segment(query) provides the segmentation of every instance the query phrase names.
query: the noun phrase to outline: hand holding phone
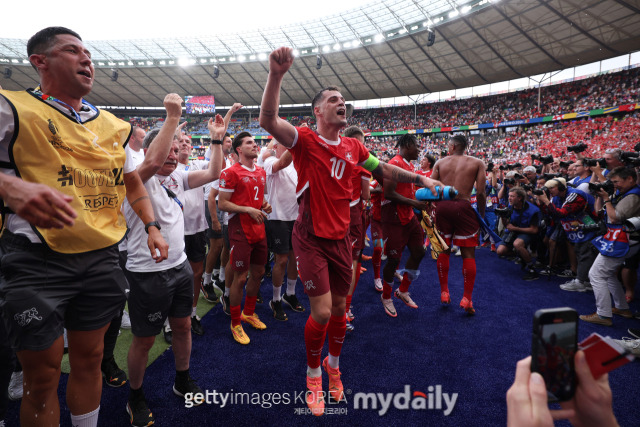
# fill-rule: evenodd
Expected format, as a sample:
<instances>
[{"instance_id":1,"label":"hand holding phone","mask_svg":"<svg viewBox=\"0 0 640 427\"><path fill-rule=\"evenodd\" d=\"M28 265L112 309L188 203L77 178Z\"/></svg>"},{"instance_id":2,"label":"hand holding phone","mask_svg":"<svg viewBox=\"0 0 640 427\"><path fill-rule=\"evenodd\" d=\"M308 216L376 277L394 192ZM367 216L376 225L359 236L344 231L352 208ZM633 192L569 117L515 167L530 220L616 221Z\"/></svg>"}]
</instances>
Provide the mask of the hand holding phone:
<instances>
[{"instance_id":1,"label":"hand holding phone","mask_svg":"<svg viewBox=\"0 0 640 427\"><path fill-rule=\"evenodd\" d=\"M550 402L570 400L574 396L576 385L574 359L577 349L577 335L578 315L576 311L568 307L561 308L543 309L536 311L533 322L531 371L540 373L544 379L548 396Z\"/></svg>"}]
</instances>

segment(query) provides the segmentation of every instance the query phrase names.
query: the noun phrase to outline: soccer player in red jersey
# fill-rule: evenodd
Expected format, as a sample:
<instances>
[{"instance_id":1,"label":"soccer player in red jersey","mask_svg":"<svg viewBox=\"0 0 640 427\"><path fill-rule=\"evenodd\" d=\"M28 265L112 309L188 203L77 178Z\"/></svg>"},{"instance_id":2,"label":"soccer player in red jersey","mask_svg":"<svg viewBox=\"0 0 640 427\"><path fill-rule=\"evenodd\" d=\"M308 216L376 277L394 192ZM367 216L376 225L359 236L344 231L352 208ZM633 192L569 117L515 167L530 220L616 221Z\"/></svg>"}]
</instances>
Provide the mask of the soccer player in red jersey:
<instances>
[{"instance_id":1,"label":"soccer player in red jersey","mask_svg":"<svg viewBox=\"0 0 640 427\"><path fill-rule=\"evenodd\" d=\"M354 319L350 309L351 305L352 297L360 277L361 269L362 251L365 245L366 228L363 216L363 200L370 200L369 183L371 176L370 172L361 167L355 167L352 177L352 186L353 188L350 205L350 217L351 217L349 234L351 238L352 251L352 279L349 292L346 298L347 330L352 332L353 326L350 322ZM364 144L364 132L356 126L351 126L344 131L344 137L352 137Z\"/></svg>"},{"instance_id":2,"label":"soccer player in red jersey","mask_svg":"<svg viewBox=\"0 0 640 427\"><path fill-rule=\"evenodd\" d=\"M374 284L376 291L381 292L383 291L382 279L380 275L380 271L382 258L382 254L384 246L381 218L382 184L381 186L376 179L372 179L370 184L371 206L371 237L374 248L373 251L372 261L374 276Z\"/></svg>"},{"instance_id":3,"label":"soccer player in red jersey","mask_svg":"<svg viewBox=\"0 0 640 427\"><path fill-rule=\"evenodd\" d=\"M234 339L241 344L249 344L250 340L242 328L241 321L248 323L255 328L261 330L266 329L266 325L260 320L255 312L255 307L261 279L264 273L268 253L264 221L271 209L269 205L264 199L264 189L266 181L266 172L255 164L260 150L249 132L242 132L233 140L232 149L239 155L239 162L222 172L220 179L219 208L230 214L228 229L230 244L230 264L234 274L230 292L231 328ZM244 311L240 307L245 282L247 282ZM248 282L247 276L250 271Z\"/></svg>"},{"instance_id":4,"label":"soccer player in red jersey","mask_svg":"<svg viewBox=\"0 0 640 427\"><path fill-rule=\"evenodd\" d=\"M415 309L419 307L412 299L408 291L409 285L420 275L419 266L421 261L425 254L423 229L412 209L425 210L428 203L415 200L415 189L413 183L398 183L385 180L384 185L381 213L383 234L386 241L385 250L388 259L383 270L383 292L381 299L386 314L392 317L396 317L397 313L391 299L393 280L405 246L409 248L410 254L404 269L400 286L395 292L395 296L401 300L408 306ZM413 173L415 169L411 161L417 160L419 151L417 141L413 134L404 134L398 140L399 153L389 161L389 165L394 165Z\"/></svg>"},{"instance_id":5,"label":"soccer player in red jersey","mask_svg":"<svg viewBox=\"0 0 640 427\"><path fill-rule=\"evenodd\" d=\"M317 122L317 131L304 127L295 127L278 116L282 79L293 63L292 48L281 47L271 53L269 59L269 73L260 111L260 125L282 144L290 149L298 176L297 195L299 199L299 214L294 226L293 241L300 276L310 301L311 313L305 328L305 341L307 352L307 404L315 415L324 414L324 396L320 366L321 354L326 334L329 334L329 355L322 364L329 375L329 394L335 400L343 399L343 386L340 378L339 359L346 329L345 306L351 279L351 244L348 232L350 220L349 206L352 192L351 177L355 166L361 166L379 177L400 182L415 182L433 190L438 182L380 162L355 138L339 137L340 130L347 125L345 100L336 87L329 87L318 92L312 102L312 110Z\"/></svg>"},{"instance_id":6,"label":"soccer player in red jersey","mask_svg":"<svg viewBox=\"0 0 640 427\"><path fill-rule=\"evenodd\" d=\"M443 236L448 246L455 245L460 247L463 260L462 268L464 285L464 291L460 306L470 315L476 314L472 302L472 295L476 274L475 249L479 242L479 223L471 204L471 194L475 184L478 210L480 216L484 217L486 205L486 168L483 162L478 159L464 154L469 143L464 135L455 135L449 140L448 147L450 155L437 161L433 169L432 178L440 179L447 185L453 186L459 191L455 200L444 200L436 203L436 226ZM450 304L450 297L448 284L449 261L451 248L439 255L437 261L437 267L441 290L441 303Z\"/></svg>"}]
</instances>

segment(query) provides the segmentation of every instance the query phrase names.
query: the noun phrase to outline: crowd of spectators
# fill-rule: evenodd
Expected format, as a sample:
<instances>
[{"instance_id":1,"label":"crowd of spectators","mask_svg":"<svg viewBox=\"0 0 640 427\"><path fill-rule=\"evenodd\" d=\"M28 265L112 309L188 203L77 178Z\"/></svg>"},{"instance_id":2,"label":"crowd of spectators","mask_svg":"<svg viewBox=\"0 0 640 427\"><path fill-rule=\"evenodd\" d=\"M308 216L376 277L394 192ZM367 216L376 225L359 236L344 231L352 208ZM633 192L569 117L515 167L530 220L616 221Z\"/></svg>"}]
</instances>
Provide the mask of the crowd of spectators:
<instances>
[{"instance_id":1,"label":"crowd of spectators","mask_svg":"<svg viewBox=\"0 0 640 427\"><path fill-rule=\"evenodd\" d=\"M541 108L538 110L538 88L497 95L423 104L408 106L355 110L349 122L362 128L366 133L385 132L487 123L494 123L630 104L639 102L639 89L640 67L561 84L542 87L541 93ZM566 147L583 141L589 144L588 156L600 157L613 140L622 150L628 150L636 144L637 131L640 125L640 117L636 112L548 122L543 124L484 130L469 135L470 154L491 161L525 162L530 164L529 154L539 152L559 157L566 155ZM266 134L260 127L256 114L242 116L241 110L229 127L231 133L247 131L255 135ZM424 151L438 156L446 147L446 134L427 133L417 135ZM367 137L369 148L385 160L395 154L395 137ZM195 136L208 134L207 125L208 116L188 116L187 132ZM129 121L147 130L160 126L162 118L128 117ZM312 116L294 115L285 118L296 125L304 122L313 128L315 121Z\"/></svg>"}]
</instances>

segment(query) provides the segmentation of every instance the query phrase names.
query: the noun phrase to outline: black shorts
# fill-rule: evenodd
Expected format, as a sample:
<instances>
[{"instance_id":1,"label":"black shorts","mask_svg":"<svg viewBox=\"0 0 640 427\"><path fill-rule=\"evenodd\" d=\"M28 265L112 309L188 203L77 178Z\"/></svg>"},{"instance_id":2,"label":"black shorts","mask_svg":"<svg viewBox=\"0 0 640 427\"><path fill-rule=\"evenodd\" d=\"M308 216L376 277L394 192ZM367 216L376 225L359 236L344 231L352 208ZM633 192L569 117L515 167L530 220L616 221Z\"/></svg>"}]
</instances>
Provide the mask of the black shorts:
<instances>
[{"instance_id":1,"label":"black shorts","mask_svg":"<svg viewBox=\"0 0 640 427\"><path fill-rule=\"evenodd\" d=\"M78 254L62 254L51 251L45 245L32 243L24 236L12 234L6 230L0 240L0 309L13 346L17 351L26 350L40 351L49 348L57 338L61 336L65 327L70 330L89 331L100 329L117 316L126 299L127 281L119 265L119 257L117 244L104 249Z\"/></svg>"},{"instance_id":2,"label":"black shorts","mask_svg":"<svg viewBox=\"0 0 640 427\"><path fill-rule=\"evenodd\" d=\"M206 235L205 231L201 231L191 235L185 235L185 252L189 261L194 263L201 262L205 259L206 253L206 243L207 245Z\"/></svg>"},{"instance_id":3,"label":"black shorts","mask_svg":"<svg viewBox=\"0 0 640 427\"><path fill-rule=\"evenodd\" d=\"M141 273L131 272L132 280L128 304L133 336L144 337L155 336L160 332L165 321L168 316L177 318L190 317L192 312L193 298L193 272L188 262L185 262L173 268L157 272Z\"/></svg>"},{"instance_id":4,"label":"black shorts","mask_svg":"<svg viewBox=\"0 0 640 427\"><path fill-rule=\"evenodd\" d=\"M293 249L292 242L292 237L294 222L296 221L291 221L269 220L269 228L270 232L268 237L270 237L270 249L276 254L287 254Z\"/></svg>"},{"instance_id":5,"label":"black shorts","mask_svg":"<svg viewBox=\"0 0 640 427\"><path fill-rule=\"evenodd\" d=\"M208 228L206 231L206 237L209 239L219 239L223 237L222 230L218 232L212 229L212 221L210 211L207 203L205 203L205 217L207 222ZM217 210L217 217L220 224L224 224L223 223L224 212ZM216 202L216 208L217 206L217 200Z\"/></svg>"}]
</instances>

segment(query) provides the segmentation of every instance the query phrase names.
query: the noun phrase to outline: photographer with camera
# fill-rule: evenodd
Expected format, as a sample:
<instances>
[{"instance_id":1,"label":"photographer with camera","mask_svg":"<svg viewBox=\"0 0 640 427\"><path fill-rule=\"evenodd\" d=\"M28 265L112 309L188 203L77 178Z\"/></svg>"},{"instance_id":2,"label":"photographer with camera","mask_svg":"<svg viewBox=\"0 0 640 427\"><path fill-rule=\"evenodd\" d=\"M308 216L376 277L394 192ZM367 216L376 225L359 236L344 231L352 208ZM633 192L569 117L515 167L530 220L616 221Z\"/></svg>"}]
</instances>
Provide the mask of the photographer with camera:
<instances>
[{"instance_id":1,"label":"photographer with camera","mask_svg":"<svg viewBox=\"0 0 640 427\"><path fill-rule=\"evenodd\" d=\"M539 208L526 200L527 195L523 188L516 187L509 190L509 207L506 211L502 210L500 214L506 223L505 229L507 230L504 235L502 243L498 246L497 253L500 256L505 256L511 254L514 250L524 262L526 272L522 279L528 281L538 279L538 273L534 270L532 258L528 248L537 234L541 216Z\"/></svg>"},{"instance_id":2,"label":"photographer with camera","mask_svg":"<svg viewBox=\"0 0 640 427\"><path fill-rule=\"evenodd\" d=\"M590 182L592 174L590 167L586 159L582 158L573 163L573 168L575 175L573 179L568 182L570 184L574 187L585 192L589 192L588 183Z\"/></svg>"},{"instance_id":3,"label":"photographer with camera","mask_svg":"<svg viewBox=\"0 0 640 427\"><path fill-rule=\"evenodd\" d=\"M549 193L552 197L553 203L549 199L545 193L536 196L541 203L541 209L560 222L568 241L574 245L574 249L577 260L577 277L573 280L561 285L561 289L568 291L574 291L585 292L588 288L588 274L597 254L590 242L595 236L595 231L591 231L590 226L594 226L597 218L594 208L595 201L593 196L575 188L567 188L564 178L553 178L544 185L549 189Z\"/></svg>"},{"instance_id":4,"label":"photographer with camera","mask_svg":"<svg viewBox=\"0 0 640 427\"><path fill-rule=\"evenodd\" d=\"M599 199L596 203L596 208L603 207L606 211L607 233L593 241L599 252L589 272L589 276L595 296L597 311L589 315L581 315L579 319L592 323L608 326L612 325L612 315L617 314L627 318L632 318L622 285L617 276L617 269L624 263L625 259L633 257L640 249L640 233L631 230L625 225L625 221L640 216L640 187L636 184L637 176L636 172L633 168L617 167L608 175L615 188L615 195L611 195L602 188L598 192ZM613 295L614 307L612 307L610 294Z\"/></svg>"},{"instance_id":5,"label":"photographer with camera","mask_svg":"<svg viewBox=\"0 0 640 427\"><path fill-rule=\"evenodd\" d=\"M597 161L595 165L591 164L592 175L591 182L593 183L606 181L609 173L616 168L625 166L622 155L623 153L620 148L612 148L606 150L603 158L605 167L602 163Z\"/></svg>"}]
</instances>

